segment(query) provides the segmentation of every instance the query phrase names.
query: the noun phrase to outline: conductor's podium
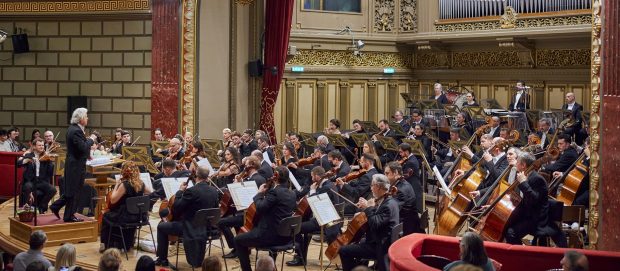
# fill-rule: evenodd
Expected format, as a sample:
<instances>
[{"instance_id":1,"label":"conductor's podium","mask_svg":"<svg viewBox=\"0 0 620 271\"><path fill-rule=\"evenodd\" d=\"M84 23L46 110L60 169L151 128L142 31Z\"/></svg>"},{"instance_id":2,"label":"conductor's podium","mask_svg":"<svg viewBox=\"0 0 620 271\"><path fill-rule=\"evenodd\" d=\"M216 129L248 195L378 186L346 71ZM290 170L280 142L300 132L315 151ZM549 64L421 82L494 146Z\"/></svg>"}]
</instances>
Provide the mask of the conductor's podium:
<instances>
[{"instance_id":1,"label":"conductor's podium","mask_svg":"<svg viewBox=\"0 0 620 271\"><path fill-rule=\"evenodd\" d=\"M504 243L485 242L485 246L488 256L501 264L501 271L534 270L547 270L557 268L561 268L560 261L563 257L564 252L568 250L576 250L586 255L589 262L590 270L604 271L609 270L617 270L620 265L620 253L616 252L543 247L518 245L512 245ZM409 271L440 270L431 267L416 259L423 255L432 255L445 257L451 260L457 260L459 256L459 242L460 238L435 235L413 234L404 237L393 243L389 249L390 271Z\"/></svg>"}]
</instances>

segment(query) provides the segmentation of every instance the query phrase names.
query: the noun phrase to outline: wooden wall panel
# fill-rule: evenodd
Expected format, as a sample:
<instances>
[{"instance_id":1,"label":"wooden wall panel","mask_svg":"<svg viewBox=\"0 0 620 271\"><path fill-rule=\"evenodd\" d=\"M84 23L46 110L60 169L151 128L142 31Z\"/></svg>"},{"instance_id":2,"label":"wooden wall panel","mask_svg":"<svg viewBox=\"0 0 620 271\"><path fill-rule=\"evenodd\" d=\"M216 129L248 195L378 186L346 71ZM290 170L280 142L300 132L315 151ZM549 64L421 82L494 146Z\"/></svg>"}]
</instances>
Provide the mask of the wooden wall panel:
<instances>
[{"instance_id":1,"label":"wooden wall panel","mask_svg":"<svg viewBox=\"0 0 620 271\"><path fill-rule=\"evenodd\" d=\"M355 119L366 120L368 115L368 107L369 107L367 95L367 90L365 84L355 83L351 83L348 94L349 99L350 103L346 106L349 108L348 113L348 123Z\"/></svg>"},{"instance_id":2,"label":"wooden wall panel","mask_svg":"<svg viewBox=\"0 0 620 271\"><path fill-rule=\"evenodd\" d=\"M298 128L298 132L305 132L310 133L315 131L317 122L316 121L317 117L316 110L317 112L316 103L316 85L314 81L297 81L297 95L295 103L296 104L295 117L295 122Z\"/></svg>"},{"instance_id":3,"label":"wooden wall panel","mask_svg":"<svg viewBox=\"0 0 620 271\"><path fill-rule=\"evenodd\" d=\"M564 100L565 95L566 85L549 85L548 84L546 93L547 109L560 109L563 105L565 101L565 98Z\"/></svg>"},{"instance_id":4,"label":"wooden wall panel","mask_svg":"<svg viewBox=\"0 0 620 271\"><path fill-rule=\"evenodd\" d=\"M493 87L494 90L491 97L489 98L494 98L503 108L507 108L510 103L512 92L510 91L511 87L507 84L495 84Z\"/></svg>"},{"instance_id":5,"label":"wooden wall panel","mask_svg":"<svg viewBox=\"0 0 620 271\"><path fill-rule=\"evenodd\" d=\"M339 105L340 95L338 95L338 81L327 81L326 83L327 95L327 117L328 119L335 118L339 118L340 107Z\"/></svg>"}]
</instances>

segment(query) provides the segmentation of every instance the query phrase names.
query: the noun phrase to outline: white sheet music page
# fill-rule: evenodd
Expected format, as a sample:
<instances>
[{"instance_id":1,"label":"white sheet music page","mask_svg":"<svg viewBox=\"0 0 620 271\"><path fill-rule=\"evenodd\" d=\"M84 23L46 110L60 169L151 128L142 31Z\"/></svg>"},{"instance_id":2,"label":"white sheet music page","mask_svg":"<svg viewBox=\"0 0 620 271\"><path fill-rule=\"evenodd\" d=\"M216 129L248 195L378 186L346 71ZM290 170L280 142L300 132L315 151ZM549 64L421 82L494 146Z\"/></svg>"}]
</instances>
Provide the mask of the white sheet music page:
<instances>
[{"instance_id":1,"label":"white sheet music page","mask_svg":"<svg viewBox=\"0 0 620 271\"><path fill-rule=\"evenodd\" d=\"M199 167L207 167L209 170L209 176L216 174L216 172L210 163L207 158L204 158L200 160L196 163Z\"/></svg>"},{"instance_id":2,"label":"white sheet music page","mask_svg":"<svg viewBox=\"0 0 620 271\"><path fill-rule=\"evenodd\" d=\"M300 191L302 190L302 188L299 183L295 177L291 172L289 169L289 178L292 183L297 190Z\"/></svg>"},{"instance_id":3,"label":"white sheet music page","mask_svg":"<svg viewBox=\"0 0 620 271\"><path fill-rule=\"evenodd\" d=\"M161 178L161 182L165 192L167 200L168 199L170 199L179 190L182 183L187 182L188 178L184 177L185 178ZM190 188L194 185L193 184L192 182L188 182L188 187L186 188Z\"/></svg>"},{"instance_id":4,"label":"white sheet music page","mask_svg":"<svg viewBox=\"0 0 620 271\"><path fill-rule=\"evenodd\" d=\"M254 196L258 193L258 188L255 181L245 181L247 182L232 183L227 185L232 197L234 203L237 210L244 210L248 208L252 204L254 200L253 201Z\"/></svg>"},{"instance_id":5,"label":"white sheet music page","mask_svg":"<svg viewBox=\"0 0 620 271\"><path fill-rule=\"evenodd\" d=\"M433 166L433 171L440 184L442 189L447 195L451 195L452 193L442 176L437 167L438 166Z\"/></svg>"},{"instance_id":6,"label":"white sheet music page","mask_svg":"<svg viewBox=\"0 0 620 271\"><path fill-rule=\"evenodd\" d=\"M268 162L269 165L273 164L273 163L269 157L268 153L269 152L265 151L263 153L263 160Z\"/></svg>"},{"instance_id":7,"label":"white sheet music page","mask_svg":"<svg viewBox=\"0 0 620 271\"><path fill-rule=\"evenodd\" d=\"M151 179L149 173L140 173L140 178L143 182L145 186L145 189L149 189L152 191L153 191L153 187ZM120 181L121 177L121 175L119 174L114 175L114 176L117 181Z\"/></svg>"},{"instance_id":8,"label":"white sheet music page","mask_svg":"<svg viewBox=\"0 0 620 271\"><path fill-rule=\"evenodd\" d=\"M308 197L308 202L319 225L322 226L329 223L340 219L340 217L326 192L315 196Z\"/></svg>"}]
</instances>

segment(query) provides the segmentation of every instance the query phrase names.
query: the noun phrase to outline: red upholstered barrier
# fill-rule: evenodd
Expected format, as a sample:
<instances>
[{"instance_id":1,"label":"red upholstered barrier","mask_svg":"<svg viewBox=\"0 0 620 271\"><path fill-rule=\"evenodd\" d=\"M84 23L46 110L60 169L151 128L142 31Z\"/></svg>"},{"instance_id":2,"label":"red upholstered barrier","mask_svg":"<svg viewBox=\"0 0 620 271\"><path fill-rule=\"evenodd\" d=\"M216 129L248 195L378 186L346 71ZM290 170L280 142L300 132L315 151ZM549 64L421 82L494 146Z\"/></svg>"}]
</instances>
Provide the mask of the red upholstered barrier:
<instances>
[{"instance_id":1,"label":"red upholstered barrier","mask_svg":"<svg viewBox=\"0 0 620 271\"><path fill-rule=\"evenodd\" d=\"M416 259L417 256L424 255L436 255L445 257L453 260L457 260L459 256L459 238L435 235L417 234L413 234L404 237L395 242L389 249L390 265L390 271L414 271L437 270L426 265ZM502 264L502 271L509 271L526 270L530 271L545 270L556 268L561 268L560 262L565 251L570 249L515 245L505 244L507 243L485 242L486 250L489 256ZM603 271L608 270L620 270L620 253L616 252L585 250L576 250L585 254L588 258L591 270Z\"/></svg>"},{"instance_id":2,"label":"red upholstered barrier","mask_svg":"<svg viewBox=\"0 0 620 271\"><path fill-rule=\"evenodd\" d=\"M15 158L20 156L23 154L20 152L0 152L0 199L8 199L14 197L14 188L15 166ZM19 183L22 181L23 175L23 168L18 168L17 175Z\"/></svg>"}]
</instances>

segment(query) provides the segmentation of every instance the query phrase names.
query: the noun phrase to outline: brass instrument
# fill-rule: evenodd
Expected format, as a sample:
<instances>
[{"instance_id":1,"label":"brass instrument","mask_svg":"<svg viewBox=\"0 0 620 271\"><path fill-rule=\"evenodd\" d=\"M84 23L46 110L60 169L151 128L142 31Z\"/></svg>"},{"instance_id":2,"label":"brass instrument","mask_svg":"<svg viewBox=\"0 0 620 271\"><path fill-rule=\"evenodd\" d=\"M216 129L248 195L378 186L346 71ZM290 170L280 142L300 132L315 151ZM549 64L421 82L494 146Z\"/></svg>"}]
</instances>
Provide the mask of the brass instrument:
<instances>
[{"instance_id":1,"label":"brass instrument","mask_svg":"<svg viewBox=\"0 0 620 271\"><path fill-rule=\"evenodd\" d=\"M560 124L559 123L558 129L564 131L568 128L570 128L575 125L575 121L571 114L571 117L563 120Z\"/></svg>"}]
</instances>

